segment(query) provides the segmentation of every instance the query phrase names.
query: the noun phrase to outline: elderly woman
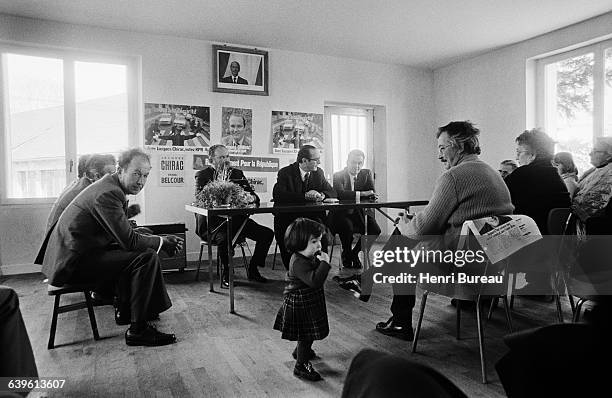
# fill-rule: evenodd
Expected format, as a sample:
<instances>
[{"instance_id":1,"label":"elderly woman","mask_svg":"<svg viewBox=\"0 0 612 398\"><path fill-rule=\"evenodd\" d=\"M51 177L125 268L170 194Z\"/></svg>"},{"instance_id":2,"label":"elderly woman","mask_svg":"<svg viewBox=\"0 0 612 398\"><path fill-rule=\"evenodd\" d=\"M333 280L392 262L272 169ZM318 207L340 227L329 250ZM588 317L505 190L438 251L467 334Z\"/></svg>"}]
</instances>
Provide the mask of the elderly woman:
<instances>
[{"instance_id":1,"label":"elderly woman","mask_svg":"<svg viewBox=\"0 0 612 398\"><path fill-rule=\"evenodd\" d=\"M444 163L447 169L437 181L429 204L412 218L407 226L407 235L416 237L437 235L441 237L445 247L454 249L463 224L467 220L493 216L511 214L513 210L509 193L499 173L477 157L481 152L479 144L479 130L469 121L456 121L439 128L437 134L439 160ZM392 316L388 321L378 323L376 329L383 334L409 340L413 339L412 312L415 302L415 283L393 284L394 295L391 307Z\"/></svg>"},{"instance_id":2,"label":"elderly woman","mask_svg":"<svg viewBox=\"0 0 612 398\"><path fill-rule=\"evenodd\" d=\"M556 168L558 173L561 177L567 188L571 199L573 197L577 188L577 184L578 178L577 176L578 172L573 160L572 154L569 152L560 152L555 154L552 161L552 165Z\"/></svg>"},{"instance_id":3,"label":"elderly woman","mask_svg":"<svg viewBox=\"0 0 612 398\"><path fill-rule=\"evenodd\" d=\"M516 138L517 150L516 148L517 160L520 167L504 180L510 192L512 203L515 208L514 213L530 216L535 222L542 234L548 234L547 223L548 214L552 208L568 208L571 202L568 191L557 171L551 164L554 151L554 141L546 134L538 129L525 131Z\"/></svg>"},{"instance_id":4,"label":"elderly woman","mask_svg":"<svg viewBox=\"0 0 612 398\"><path fill-rule=\"evenodd\" d=\"M610 233L612 221L612 137L601 137L596 139L595 145L590 153L591 163L594 167L585 173L578 183L577 190L572 203L572 212L578 219L578 229L579 233ZM587 231L586 227L589 222L593 229Z\"/></svg>"}]
</instances>

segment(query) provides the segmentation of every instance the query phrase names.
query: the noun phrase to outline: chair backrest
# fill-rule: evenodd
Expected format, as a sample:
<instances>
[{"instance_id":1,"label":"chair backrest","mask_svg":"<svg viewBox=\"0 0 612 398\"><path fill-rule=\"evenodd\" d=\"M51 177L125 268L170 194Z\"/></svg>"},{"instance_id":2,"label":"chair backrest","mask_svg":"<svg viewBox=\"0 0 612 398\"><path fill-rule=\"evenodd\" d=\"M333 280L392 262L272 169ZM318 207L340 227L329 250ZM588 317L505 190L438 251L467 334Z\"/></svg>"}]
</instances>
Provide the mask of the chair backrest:
<instances>
[{"instance_id":1,"label":"chair backrest","mask_svg":"<svg viewBox=\"0 0 612 398\"><path fill-rule=\"evenodd\" d=\"M550 235L564 235L567 229L568 221L571 211L569 208L554 208L549 211L547 222L548 231Z\"/></svg>"}]
</instances>

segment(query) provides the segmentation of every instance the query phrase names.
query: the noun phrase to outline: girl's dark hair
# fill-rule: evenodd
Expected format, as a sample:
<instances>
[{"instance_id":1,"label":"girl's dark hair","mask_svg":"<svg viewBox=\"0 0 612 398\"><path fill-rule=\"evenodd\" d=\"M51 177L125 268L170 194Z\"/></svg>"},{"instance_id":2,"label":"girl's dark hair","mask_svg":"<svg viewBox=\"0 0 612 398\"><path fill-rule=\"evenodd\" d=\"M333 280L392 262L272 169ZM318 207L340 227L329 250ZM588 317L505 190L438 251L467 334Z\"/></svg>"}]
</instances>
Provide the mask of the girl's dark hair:
<instances>
[{"instance_id":1,"label":"girl's dark hair","mask_svg":"<svg viewBox=\"0 0 612 398\"><path fill-rule=\"evenodd\" d=\"M284 240L286 248L290 252L298 252L304 250L308 245L309 240L313 237L321 237L325 232L325 228L322 224L307 218L298 218L290 224L285 233Z\"/></svg>"}]
</instances>

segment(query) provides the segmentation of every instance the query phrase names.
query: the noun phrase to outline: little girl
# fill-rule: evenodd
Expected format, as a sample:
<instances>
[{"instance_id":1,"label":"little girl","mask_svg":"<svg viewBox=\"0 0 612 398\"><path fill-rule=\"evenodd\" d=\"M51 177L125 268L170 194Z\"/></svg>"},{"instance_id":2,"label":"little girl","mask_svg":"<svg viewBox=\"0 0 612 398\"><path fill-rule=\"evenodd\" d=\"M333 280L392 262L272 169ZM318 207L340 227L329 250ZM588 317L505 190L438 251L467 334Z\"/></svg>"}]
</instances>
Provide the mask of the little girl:
<instances>
[{"instance_id":1,"label":"little girl","mask_svg":"<svg viewBox=\"0 0 612 398\"><path fill-rule=\"evenodd\" d=\"M325 228L322 224L306 218L298 218L287 229L284 239L287 250L293 253L290 261L289 270L286 277L287 285L284 291L284 300L275 320L274 329L282 332L281 338L292 341L297 341L297 346L292 355L297 361L293 372L297 377L312 381L317 381L322 379L320 375L312 366L309 359L314 359L316 355L311 347L314 340L321 340L329 334L329 330L323 286L330 269L329 256L321 250L321 237L325 232Z\"/></svg>"}]
</instances>

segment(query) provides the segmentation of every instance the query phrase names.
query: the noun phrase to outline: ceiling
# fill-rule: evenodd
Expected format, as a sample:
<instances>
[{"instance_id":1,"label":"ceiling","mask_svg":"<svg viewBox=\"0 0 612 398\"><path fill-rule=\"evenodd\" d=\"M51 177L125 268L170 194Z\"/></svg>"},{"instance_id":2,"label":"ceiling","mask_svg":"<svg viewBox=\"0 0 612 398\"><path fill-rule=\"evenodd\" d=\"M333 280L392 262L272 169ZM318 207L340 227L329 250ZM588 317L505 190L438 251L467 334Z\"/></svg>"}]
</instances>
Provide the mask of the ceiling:
<instances>
[{"instance_id":1,"label":"ceiling","mask_svg":"<svg viewBox=\"0 0 612 398\"><path fill-rule=\"evenodd\" d=\"M433 69L570 25L612 10L612 0L377 0L143 0L0 0L0 13L77 24L124 30L202 39L217 42L254 47L279 49L338 56L394 64Z\"/></svg>"}]
</instances>

